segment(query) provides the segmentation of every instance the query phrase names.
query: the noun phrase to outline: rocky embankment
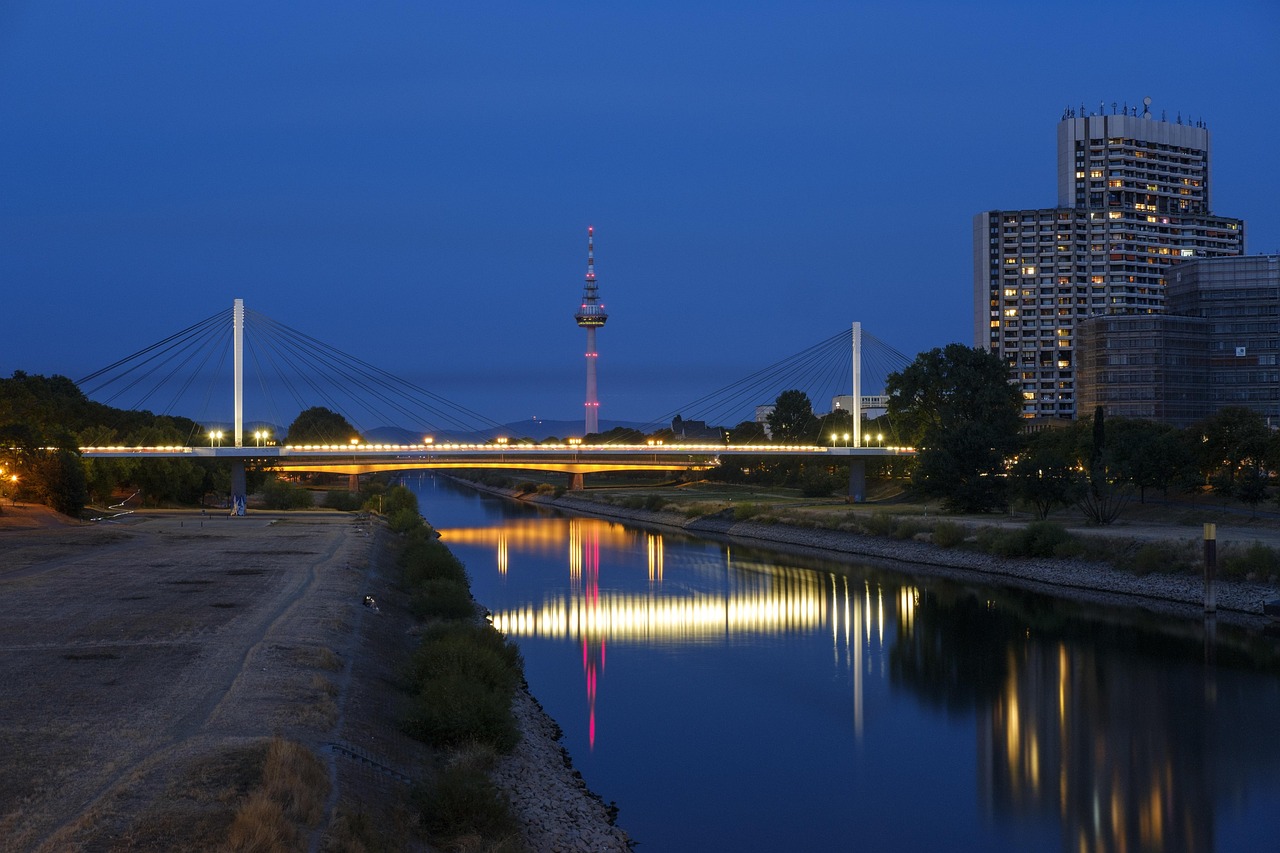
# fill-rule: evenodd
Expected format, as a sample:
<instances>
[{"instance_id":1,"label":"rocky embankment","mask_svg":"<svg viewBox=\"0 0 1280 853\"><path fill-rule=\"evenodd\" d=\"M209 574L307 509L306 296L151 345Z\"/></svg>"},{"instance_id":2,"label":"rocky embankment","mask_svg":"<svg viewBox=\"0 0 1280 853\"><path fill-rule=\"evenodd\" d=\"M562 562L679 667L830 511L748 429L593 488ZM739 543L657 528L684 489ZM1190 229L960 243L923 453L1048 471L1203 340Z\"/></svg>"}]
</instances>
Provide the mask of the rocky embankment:
<instances>
[{"instance_id":1,"label":"rocky embankment","mask_svg":"<svg viewBox=\"0 0 1280 853\"><path fill-rule=\"evenodd\" d=\"M689 520L681 513L624 508L566 494L562 497L526 496L522 499L568 511L710 538L828 559L855 557L861 562L880 562L896 570L1016 587L1099 604L1135 607L1187 617L1203 615L1204 585L1199 576L1154 574L1139 576L1121 571L1106 563L1066 559L1008 559L959 548L943 548L926 541L890 539L845 531L735 520L731 511ZM1262 614L1263 601L1278 597L1274 584L1219 580L1215 596L1219 621L1259 628L1271 621ZM1186 538L1185 532L1170 531L1170 538ZM499 494L516 495L501 490L485 489Z\"/></svg>"},{"instance_id":2,"label":"rocky embankment","mask_svg":"<svg viewBox=\"0 0 1280 853\"><path fill-rule=\"evenodd\" d=\"M527 692L519 691L512 709L522 731L522 739L512 754L500 759L490 778L508 794L516 818L521 822L530 849L550 853L608 853L631 850L627 834L612 823L615 810L607 806L588 789L580 774L571 767L567 753L561 745L559 728Z\"/></svg>"}]
</instances>

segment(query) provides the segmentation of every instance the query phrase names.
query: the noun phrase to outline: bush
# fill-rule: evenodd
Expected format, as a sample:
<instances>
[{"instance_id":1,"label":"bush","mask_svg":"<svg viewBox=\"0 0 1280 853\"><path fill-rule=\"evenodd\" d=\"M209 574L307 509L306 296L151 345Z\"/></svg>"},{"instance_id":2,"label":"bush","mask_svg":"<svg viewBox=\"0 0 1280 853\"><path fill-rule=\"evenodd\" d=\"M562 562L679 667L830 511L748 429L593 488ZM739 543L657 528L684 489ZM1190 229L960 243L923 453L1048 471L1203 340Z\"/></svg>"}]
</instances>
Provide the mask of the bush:
<instances>
[{"instance_id":1,"label":"bush","mask_svg":"<svg viewBox=\"0 0 1280 853\"><path fill-rule=\"evenodd\" d=\"M519 849L516 839L517 827L508 803L482 770L463 762L443 769L431 784L415 791L414 800L423 824L431 836L432 842L443 849L462 849L461 839L473 839L478 836L484 843L466 849L505 850Z\"/></svg>"},{"instance_id":2,"label":"bush","mask_svg":"<svg viewBox=\"0 0 1280 853\"><path fill-rule=\"evenodd\" d=\"M752 503L743 503L735 506L733 510L733 516L735 521L744 521L749 520L758 516L764 511L765 507Z\"/></svg>"},{"instance_id":3,"label":"bush","mask_svg":"<svg viewBox=\"0 0 1280 853\"><path fill-rule=\"evenodd\" d=\"M425 580L414 587L410 602L410 611L419 618L466 619L476 616L475 605L467 586L451 579L438 578Z\"/></svg>"},{"instance_id":4,"label":"bush","mask_svg":"<svg viewBox=\"0 0 1280 853\"><path fill-rule=\"evenodd\" d=\"M890 534L894 539L903 540L912 539L918 533L925 532L927 528L924 523L916 519L898 519Z\"/></svg>"},{"instance_id":5,"label":"bush","mask_svg":"<svg viewBox=\"0 0 1280 853\"><path fill-rule=\"evenodd\" d=\"M331 490L325 493L322 505L326 507L341 511L358 511L362 505L362 499L359 494L341 490Z\"/></svg>"},{"instance_id":6,"label":"bush","mask_svg":"<svg viewBox=\"0 0 1280 853\"><path fill-rule=\"evenodd\" d=\"M415 697L413 709L405 723L409 734L436 746L452 746L476 741L490 745L500 753L509 753L519 741L520 734L511 709L512 693L481 683L468 674L451 673L424 680Z\"/></svg>"},{"instance_id":7,"label":"bush","mask_svg":"<svg viewBox=\"0 0 1280 853\"><path fill-rule=\"evenodd\" d=\"M272 477L266 480L262 487L262 492L264 504L267 509L278 510L301 509L314 507L314 503L311 493L303 487Z\"/></svg>"},{"instance_id":8,"label":"bush","mask_svg":"<svg viewBox=\"0 0 1280 853\"><path fill-rule=\"evenodd\" d=\"M876 510L864 523L866 531L870 535L887 537L892 535L898 526L898 517Z\"/></svg>"},{"instance_id":9,"label":"bush","mask_svg":"<svg viewBox=\"0 0 1280 853\"><path fill-rule=\"evenodd\" d=\"M661 511L667 504L666 499L660 495L654 494L645 497L644 504L644 509L651 511Z\"/></svg>"},{"instance_id":10,"label":"bush","mask_svg":"<svg viewBox=\"0 0 1280 853\"><path fill-rule=\"evenodd\" d=\"M837 486L837 479L823 471L811 471L805 473L801 481L801 494L805 497L829 497Z\"/></svg>"},{"instance_id":11,"label":"bush","mask_svg":"<svg viewBox=\"0 0 1280 853\"><path fill-rule=\"evenodd\" d=\"M1220 563L1222 575L1226 577L1243 578L1251 576L1264 578L1276 573L1280 566L1280 556L1275 549L1258 542L1255 542L1242 552L1232 549Z\"/></svg>"},{"instance_id":12,"label":"bush","mask_svg":"<svg viewBox=\"0 0 1280 853\"><path fill-rule=\"evenodd\" d=\"M535 493L539 487L531 481L524 481L515 486L514 490L516 494L521 495Z\"/></svg>"},{"instance_id":13,"label":"bush","mask_svg":"<svg viewBox=\"0 0 1280 853\"><path fill-rule=\"evenodd\" d=\"M411 511L415 516L419 514L419 503L415 493L403 485L395 485L386 491L382 498L381 511L389 517L406 510Z\"/></svg>"},{"instance_id":14,"label":"bush","mask_svg":"<svg viewBox=\"0 0 1280 853\"><path fill-rule=\"evenodd\" d=\"M436 538L428 526L424 524L409 532L399 558L402 584L411 588L429 579L449 579L470 587L464 565Z\"/></svg>"},{"instance_id":15,"label":"bush","mask_svg":"<svg viewBox=\"0 0 1280 853\"><path fill-rule=\"evenodd\" d=\"M403 507L388 514L388 525L393 532L400 533L406 533L424 524L424 521L416 508Z\"/></svg>"},{"instance_id":16,"label":"bush","mask_svg":"<svg viewBox=\"0 0 1280 853\"><path fill-rule=\"evenodd\" d=\"M963 543L967 535L967 531L965 527L957 523L948 521L943 521L936 524L932 532L932 542L936 545L945 548L955 547Z\"/></svg>"},{"instance_id":17,"label":"bush","mask_svg":"<svg viewBox=\"0 0 1280 853\"><path fill-rule=\"evenodd\" d=\"M1119 566L1130 570L1139 576L1155 573L1182 573L1191 571L1195 568L1183 543L1155 542L1142 544L1129 558L1117 561Z\"/></svg>"},{"instance_id":18,"label":"bush","mask_svg":"<svg viewBox=\"0 0 1280 853\"><path fill-rule=\"evenodd\" d=\"M1058 523L1046 521L1036 521L1028 524L1025 528L1002 531L989 527L981 529L978 533L977 540L979 549L995 556L1008 558L1033 557L1070 557L1080 553L1081 547L1071 534Z\"/></svg>"}]
</instances>

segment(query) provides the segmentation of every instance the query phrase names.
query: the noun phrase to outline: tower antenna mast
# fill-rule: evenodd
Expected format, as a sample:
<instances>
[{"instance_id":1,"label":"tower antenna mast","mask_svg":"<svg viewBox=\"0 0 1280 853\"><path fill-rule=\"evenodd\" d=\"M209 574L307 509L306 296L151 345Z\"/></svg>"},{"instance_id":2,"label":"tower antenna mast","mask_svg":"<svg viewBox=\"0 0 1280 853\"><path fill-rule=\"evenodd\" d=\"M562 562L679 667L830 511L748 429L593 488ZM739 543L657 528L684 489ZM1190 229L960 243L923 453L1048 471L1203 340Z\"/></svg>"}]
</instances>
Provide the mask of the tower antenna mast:
<instances>
[{"instance_id":1,"label":"tower antenna mast","mask_svg":"<svg viewBox=\"0 0 1280 853\"><path fill-rule=\"evenodd\" d=\"M594 228L588 226L588 253L584 292L581 305L575 316L576 323L587 331L586 362L586 391L584 432L588 434L599 433L597 370L596 330L604 325L609 317L600 301L594 268Z\"/></svg>"}]
</instances>

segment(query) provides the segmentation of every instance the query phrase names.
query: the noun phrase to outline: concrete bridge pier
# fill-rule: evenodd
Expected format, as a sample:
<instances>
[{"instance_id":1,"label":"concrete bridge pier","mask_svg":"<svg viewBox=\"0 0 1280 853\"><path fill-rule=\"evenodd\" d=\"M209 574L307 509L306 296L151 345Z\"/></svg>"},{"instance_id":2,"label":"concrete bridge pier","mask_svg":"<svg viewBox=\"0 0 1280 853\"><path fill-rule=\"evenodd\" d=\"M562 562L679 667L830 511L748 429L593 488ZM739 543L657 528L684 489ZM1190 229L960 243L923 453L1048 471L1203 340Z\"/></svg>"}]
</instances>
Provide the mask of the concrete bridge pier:
<instances>
[{"instance_id":1,"label":"concrete bridge pier","mask_svg":"<svg viewBox=\"0 0 1280 853\"><path fill-rule=\"evenodd\" d=\"M353 473L348 475L348 491L354 493L359 493L359 474Z\"/></svg>"},{"instance_id":2,"label":"concrete bridge pier","mask_svg":"<svg viewBox=\"0 0 1280 853\"><path fill-rule=\"evenodd\" d=\"M234 459L231 463L231 516L245 516L246 510L247 494L245 468L245 462L241 459Z\"/></svg>"},{"instance_id":3,"label":"concrete bridge pier","mask_svg":"<svg viewBox=\"0 0 1280 853\"><path fill-rule=\"evenodd\" d=\"M583 473L569 473L569 477L568 490L573 491L580 491L585 489Z\"/></svg>"},{"instance_id":4,"label":"concrete bridge pier","mask_svg":"<svg viewBox=\"0 0 1280 853\"><path fill-rule=\"evenodd\" d=\"M858 503L864 502L866 489L865 476L865 461L860 458L850 458L849 465L849 489L848 493L853 502Z\"/></svg>"}]
</instances>

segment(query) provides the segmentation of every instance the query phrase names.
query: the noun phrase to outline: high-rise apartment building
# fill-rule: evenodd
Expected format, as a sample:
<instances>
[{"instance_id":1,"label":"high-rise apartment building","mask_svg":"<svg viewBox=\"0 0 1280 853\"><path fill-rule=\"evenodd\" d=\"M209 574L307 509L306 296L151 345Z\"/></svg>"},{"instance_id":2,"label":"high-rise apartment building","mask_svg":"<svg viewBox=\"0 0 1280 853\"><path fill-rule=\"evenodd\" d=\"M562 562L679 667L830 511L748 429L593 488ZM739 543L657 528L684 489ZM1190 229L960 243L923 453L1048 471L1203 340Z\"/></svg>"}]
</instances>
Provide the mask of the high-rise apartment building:
<instances>
[{"instance_id":1,"label":"high-rise apartment building","mask_svg":"<svg viewBox=\"0 0 1280 853\"><path fill-rule=\"evenodd\" d=\"M1184 260L1243 254L1244 221L1211 214L1210 133L1203 123L1153 117L1146 108L1085 115L1085 109L1065 111L1057 129L1058 207L987 211L974 217L974 344L1003 356L1023 394L1023 415L1028 418L1073 418L1075 414L1075 325L1079 320L1099 314L1161 313L1169 269Z\"/></svg>"}]
</instances>

